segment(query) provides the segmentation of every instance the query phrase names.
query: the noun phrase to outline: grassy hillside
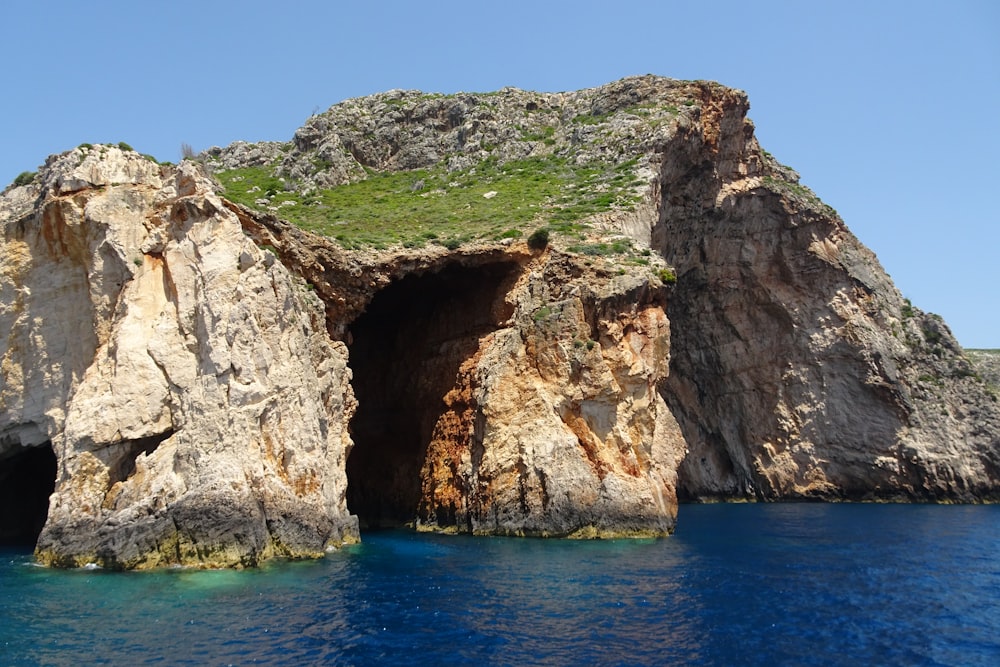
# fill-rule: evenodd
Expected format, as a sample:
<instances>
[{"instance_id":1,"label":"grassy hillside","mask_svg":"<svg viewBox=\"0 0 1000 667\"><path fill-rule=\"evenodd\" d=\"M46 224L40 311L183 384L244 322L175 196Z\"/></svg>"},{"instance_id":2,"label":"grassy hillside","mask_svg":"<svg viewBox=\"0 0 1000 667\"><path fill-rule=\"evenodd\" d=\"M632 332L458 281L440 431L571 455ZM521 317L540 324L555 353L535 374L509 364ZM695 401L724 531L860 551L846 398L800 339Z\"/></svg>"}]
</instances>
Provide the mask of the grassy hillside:
<instances>
[{"instance_id":1,"label":"grassy hillside","mask_svg":"<svg viewBox=\"0 0 1000 667\"><path fill-rule=\"evenodd\" d=\"M592 163L580 166L556 154L513 161L500 166L495 160L485 160L471 169L449 172L441 165L430 169L390 172L370 172L367 179L327 189L318 189L305 194L290 190L276 174L276 165L235 169L216 174L228 199L255 208L265 208L307 230L334 238L346 248L400 246L415 247L431 242L453 245L475 239L493 239L526 236L541 226L584 242L589 225L585 218L596 213L632 209L639 199L634 190L643 183L634 177L635 160L615 165Z\"/></svg>"}]
</instances>

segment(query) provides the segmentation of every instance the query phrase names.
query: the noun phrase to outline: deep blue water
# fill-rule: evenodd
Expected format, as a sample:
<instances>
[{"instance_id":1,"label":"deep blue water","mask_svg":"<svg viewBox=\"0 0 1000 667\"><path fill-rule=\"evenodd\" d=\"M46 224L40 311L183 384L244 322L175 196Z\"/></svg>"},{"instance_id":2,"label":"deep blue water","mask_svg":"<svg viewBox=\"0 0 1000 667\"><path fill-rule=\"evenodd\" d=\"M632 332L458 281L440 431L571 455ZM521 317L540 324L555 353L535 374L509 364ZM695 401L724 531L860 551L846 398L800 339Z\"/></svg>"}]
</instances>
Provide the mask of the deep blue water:
<instances>
[{"instance_id":1,"label":"deep blue water","mask_svg":"<svg viewBox=\"0 0 1000 667\"><path fill-rule=\"evenodd\" d=\"M27 551L0 551L0 665L270 664L419 665L472 664L519 665L1000 665L1000 506L752 504L682 506L677 535L650 541L574 541L427 535L404 532L366 533L363 544L338 551L320 562L280 563L255 572L169 570L151 573L113 573L90 570L56 571L34 566Z\"/></svg>"}]
</instances>

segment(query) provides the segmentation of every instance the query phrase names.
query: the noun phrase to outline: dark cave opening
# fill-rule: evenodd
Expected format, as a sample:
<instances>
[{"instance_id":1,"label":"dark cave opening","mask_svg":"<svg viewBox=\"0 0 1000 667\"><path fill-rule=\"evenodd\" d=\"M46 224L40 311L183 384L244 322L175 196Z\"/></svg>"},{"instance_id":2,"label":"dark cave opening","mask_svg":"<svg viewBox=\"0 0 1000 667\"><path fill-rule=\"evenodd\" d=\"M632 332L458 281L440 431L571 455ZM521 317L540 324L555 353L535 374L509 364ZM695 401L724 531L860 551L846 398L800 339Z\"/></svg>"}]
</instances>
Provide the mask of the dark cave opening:
<instances>
[{"instance_id":1,"label":"dark cave opening","mask_svg":"<svg viewBox=\"0 0 1000 667\"><path fill-rule=\"evenodd\" d=\"M173 429L169 429L163 433L139 439L122 441L122 447L118 456L109 466L109 485L127 480L134 473L137 459L140 454L150 455L164 441L174 434Z\"/></svg>"},{"instance_id":2,"label":"dark cave opening","mask_svg":"<svg viewBox=\"0 0 1000 667\"><path fill-rule=\"evenodd\" d=\"M347 461L347 504L352 513L358 515L362 528L400 527L415 520L421 495L421 470L435 424L445 408L444 397L455 384L460 365L478 350L480 337L494 330L512 314L503 297L516 277L518 264L495 263L477 267L447 266L436 272L403 277L381 290L351 326L350 364L358 407L350 426L355 445Z\"/></svg>"},{"instance_id":3,"label":"dark cave opening","mask_svg":"<svg viewBox=\"0 0 1000 667\"><path fill-rule=\"evenodd\" d=\"M49 443L39 446L26 448L0 461L0 546L34 547L47 517L49 498L54 490L57 468L56 457Z\"/></svg>"}]
</instances>

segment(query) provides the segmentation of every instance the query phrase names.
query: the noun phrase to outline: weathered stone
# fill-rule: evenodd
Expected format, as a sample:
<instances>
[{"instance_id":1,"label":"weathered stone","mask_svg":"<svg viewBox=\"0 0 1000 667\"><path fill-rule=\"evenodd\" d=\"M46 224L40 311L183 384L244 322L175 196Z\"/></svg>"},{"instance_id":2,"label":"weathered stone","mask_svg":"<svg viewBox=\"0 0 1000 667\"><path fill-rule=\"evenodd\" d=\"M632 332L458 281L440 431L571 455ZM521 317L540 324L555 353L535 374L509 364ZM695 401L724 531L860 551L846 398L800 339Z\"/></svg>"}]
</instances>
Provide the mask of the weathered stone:
<instances>
[{"instance_id":1,"label":"weathered stone","mask_svg":"<svg viewBox=\"0 0 1000 667\"><path fill-rule=\"evenodd\" d=\"M38 546L40 561L62 565L98 564L126 568L176 564L223 566L250 565L273 555L311 556L358 534L344 502L344 462L351 443L345 427L354 407L345 346L326 337L319 300L244 236L237 219L212 192L211 185L193 163L164 171L139 155L95 146L79 166L77 150L49 162L35 207L3 211L4 242L0 254L1 326L4 331L0 458L25 447L52 446L58 459L58 477ZM136 176L128 186L110 183L122 174Z\"/></svg>"},{"instance_id":2,"label":"weathered stone","mask_svg":"<svg viewBox=\"0 0 1000 667\"><path fill-rule=\"evenodd\" d=\"M679 470L681 493L686 498L798 498L974 501L997 498L1000 491L1000 412L982 379L976 377L956 341L940 321L906 304L872 253L849 232L837 214L796 182L797 176L761 151L746 115L748 104L743 93L706 84L701 96L702 119L677 135L661 152L659 189L665 194L652 235L654 248L676 267L678 279L668 310L673 329L672 370L666 395L684 431L691 452Z\"/></svg>"},{"instance_id":3,"label":"weathered stone","mask_svg":"<svg viewBox=\"0 0 1000 667\"><path fill-rule=\"evenodd\" d=\"M24 452L53 449L58 473L37 553L44 563L138 568L172 564L243 566L276 556L306 557L357 536L357 526L411 524L423 529L511 535L609 536L669 534L681 499L882 499L977 502L1000 496L1000 409L989 368L963 352L942 321L904 302L874 257L820 201L756 143L744 93L706 82L681 82L647 75L579 92L432 95L400 90L342 103L310 118L291 144L236 144L175 167L163 167L119 147L83 147L52 158L31 185L9 188L0 199L0 332L0 470L7 480ZM628 262L573 253L572 240L556 234L539 248L518 240L351 252L272 216L281 209L262 196L257 212L218 198L202 170L278 164L286 187L305 191L368 177L368 171L429 167L470 168L488 157L501 163L547 152L584 164L595 160L629 165L639 204L591 215L587 234L606 241L628 237L646 251ZM33 458L25 467L43 476L52 461Z\"/></svg>"}]
</instances>

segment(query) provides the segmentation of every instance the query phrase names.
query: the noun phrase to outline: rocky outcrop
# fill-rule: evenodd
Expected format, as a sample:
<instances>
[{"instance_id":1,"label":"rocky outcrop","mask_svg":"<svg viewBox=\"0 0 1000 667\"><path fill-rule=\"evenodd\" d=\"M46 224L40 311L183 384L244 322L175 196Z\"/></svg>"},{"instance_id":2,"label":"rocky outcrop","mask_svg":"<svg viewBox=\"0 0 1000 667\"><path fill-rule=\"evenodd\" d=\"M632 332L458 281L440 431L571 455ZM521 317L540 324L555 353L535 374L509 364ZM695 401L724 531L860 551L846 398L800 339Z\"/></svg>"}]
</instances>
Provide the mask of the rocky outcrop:
<instances>
[{"instance_id":1,"label":"rocky outcrop","mask_svg":"<svg viewBox=\"0 0 1000 667\"><path fill-rule=\"evenodd\" d=\"M510 327L494 332L460 371L458 384L446 397L446 411L434 428L422 474L421 519L431 524L453 523L474 533L593 536L662 535L672 531L676 509L676 469L686 450L678 427L658 391L658 383L667 375L669 360L669 327L661 294L646 282L609 280L604 294L594 294L564 274L550 264L530 273L516 292L522 296Z\"/></svg>"},{"instance_id":2,"label":"rocky outcrop","mask_svg":"<svg viewBox=\"0 0 1000 667\"><path fill-rule=\"evenodd\" d=\"M1000 391L1000 350L993 349L991 350L966 350L966 354L974 366L974 374L978 374L988 386L992 388L994 392Z\"/></svg>"},{"instance_id":3,"label":"rocky outcrop","mask_svg":"<svg viewBox=\"0 0 1000 667\"><path fill-rule=\"evenodd\" d=\"M665 535L673 530L679 499L990 501L1000 496L1000 407L988 367L965 354L941 320L910 305L838 216L756 143L744 93L706 82L679 82L648 75L574 93L543 94L507 89L494 94L441 96L402 90L345 102L309 119L289 143L233 144L172 168L111 146L83 147L51 159L31 184L8 188L0 199L0 331L6 332L0 352L0 539L28 534L44 563L132 568L170 564L244 566L277 556L304 557L357 538L359 526L412 525L420 529L508 535L592 536ZM436 185L405 182L407 211L418 211L420 201L465 202L443 213L455 220L496 194L529 213L498 229L470 230L447 239L417 232L350 242L306 232L276 215L301 208L300 223L332 215L330 188L416 167ZM56 479L45 517L14 517L10 500L47 475ZM489 178L490 190L468 196L476 177ZM43 489L30 501L45 513ZM212 184L210 170L232 170ZM527 235L551 220L549 234ZM216 194L238 186L232 201Z\"/></svg>"},{"instance_id":4,"label":"rocky outcrop","mask_svg":"<svg viewBox=\"0 0 1000 667\"><path fill-rule=\"evenodd\" d=\"M273 163L288 189L308 189L364 178L369 171L424 167L443 162L454 172L495 161L503 165L529 156L551 155L576 162L630 164L642 195L637 204L588 217L582 234L626 235L674 265L678 278L668 305L673 344L670 379L662 392L682 428L690 452L679 471L682 498L995 500L1000 479L1000 419L996 394L937 317L922 312L903 299L872 254L848 230L842 220L756 142L745 93L707 82L681 82L647 75L577 92L544 94L508 89L489 95L428 95L414 91L395 91L342 103L310 119ZM573 251L572 239L555 238L555 244Z\"/></svg>"},{"instance_id":5,"label":"rocky outcrop","mask_svg":"<svg viewBox=\"0 0 1000 667\"><path fill-rule=\"evenodd\" d=\"M210 184L192 163L170 170L116 147L81 148L50 160L36 185L16 191L0 212L4 238L0 260L0 330L4 331L0 423L0 464L11 463L29 447L52 447L58 460L57 479L36 551L41 562L59 565L95 563L116 569L178 564L244 567L272 556L310 556L357 537L356 521L346 511L344 463L351 444L346 425L354 409L346 347L327 338L320 303L271 256L246 239L236 218L212 192Z\"/></svg>"},{"instance_id":6,"label":"rocky outcrop","mask_svg":"<svg viewBox=\"0 0 1000 667\"><path fill-rule=\"evenodd\" d=\"M673 330L672 369L667 396L691 449L680 470L682 497L694 498L958 500L996 499L1000 490L1000 411L992 394L941 320L918 311L902 298L871 252L850 233L838 215L797 182L797 176L760 149L746 115L748 104L743 93L705 84L700 122L683 129L659 154L661 207L652 235L654 248L676 267L678 278L669 312Z\"/></svg>"},{"instance_id":7,"label":"rocky outcrop","mask_svg":"<svg viewBox=\"0 0 1000 667\"><path fill-rule=\"evenodd\" d=\"M3 264L4 398L0 463L10 470L26 450L52 448L59 470L36 552L42 563L65 566L95 563L117 569L167 565L246 566L274 556L306 557L357 537L357 515L368 525L412 523L443 530L542 535L659 535L671 532L676 514L675 471L685 445L657 390L668 368L669 329L664 312L666 289L646 268L612 274L557 253L509 242L452 252L442 247L417 253L344 254L334 244L218 199L195 162L164 168L131 152L105 146L78 149L51 160L33 186L12 190L5 199ZM295 266L315 284L290 276L276 255L298 258ZM349 465L351 430L359 446ZM363 405L353 422L356 389Z\"/></svg>"},{"instance_id":8,"label":"rocky outcrop","mask_svg":"<svg viewBox=\"0 0 1000 667\"><path fill-rule=\"evenodd\" d=\"M349 504L365 525L417 524L420 528L490 534L570 536L664 535L672 531L676 515L676 467L686 451L682 436L659 391L669 369L670 330L665 311L668 289L646 269L610 271L558 251L533 251L523 243L483 245L451 251L441 248L412 252L346 254L328 240L306 234L279 220L235 207L250 235L305 272L328 306L331 331L349 342L359 409L351 428L356 444L348 464Z\"/></svg>"}]
</instances>

